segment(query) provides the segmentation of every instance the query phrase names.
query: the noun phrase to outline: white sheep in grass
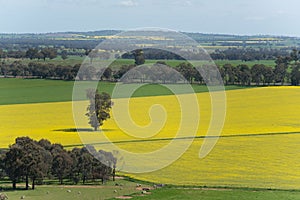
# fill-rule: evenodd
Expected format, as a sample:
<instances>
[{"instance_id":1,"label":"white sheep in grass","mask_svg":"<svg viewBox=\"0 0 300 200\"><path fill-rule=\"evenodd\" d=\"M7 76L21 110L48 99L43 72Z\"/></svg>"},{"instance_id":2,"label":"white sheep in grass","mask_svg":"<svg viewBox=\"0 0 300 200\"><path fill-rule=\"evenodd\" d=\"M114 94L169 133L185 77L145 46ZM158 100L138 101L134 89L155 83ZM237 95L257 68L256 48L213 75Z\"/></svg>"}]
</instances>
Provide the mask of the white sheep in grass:
<instances>
[{"instance_id":1,"label":"white sheep in grass","mask_svg":"<svg viewBox=\"0 0 300 200\"><path fill-rule=\"evenodd\" d=\"M8 198L8 196L6 194L2 193L0 193L0 200L7 200Z\"/></svg>"}]
</instances>

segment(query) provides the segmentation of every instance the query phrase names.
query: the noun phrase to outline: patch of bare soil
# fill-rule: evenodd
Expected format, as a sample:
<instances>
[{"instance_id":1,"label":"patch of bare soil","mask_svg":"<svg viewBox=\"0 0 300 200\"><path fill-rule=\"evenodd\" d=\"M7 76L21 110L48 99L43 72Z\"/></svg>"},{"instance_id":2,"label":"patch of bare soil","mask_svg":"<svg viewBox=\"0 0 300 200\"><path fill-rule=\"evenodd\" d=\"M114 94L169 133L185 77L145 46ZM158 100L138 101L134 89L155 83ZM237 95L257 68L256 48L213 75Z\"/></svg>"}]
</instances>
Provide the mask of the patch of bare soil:
<instances>
[{"instance_id":1,"label":"patch of bare soil","mask_svg":"<svg viewBox=\"0 0 300 200\"><path fill-rule=\"evenodd\" d=\"M119 196L114 198L119 199L130 199L134 197L129 196Z\"/></svg>"}]
</instances>

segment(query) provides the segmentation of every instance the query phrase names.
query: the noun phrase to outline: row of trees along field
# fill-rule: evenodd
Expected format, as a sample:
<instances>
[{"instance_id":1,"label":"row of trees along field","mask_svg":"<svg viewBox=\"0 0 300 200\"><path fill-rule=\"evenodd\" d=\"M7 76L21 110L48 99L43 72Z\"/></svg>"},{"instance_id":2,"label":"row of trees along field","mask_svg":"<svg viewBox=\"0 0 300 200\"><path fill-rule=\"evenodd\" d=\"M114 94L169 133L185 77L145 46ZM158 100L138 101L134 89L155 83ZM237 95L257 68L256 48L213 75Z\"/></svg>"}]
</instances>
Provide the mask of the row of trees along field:
<instances>
[{"instance_id":1,"label":"row of trees along field","mask_svg":"<svg viewBox=\"0 0 300 200\"><path fill-rule=\"evenodd\" d=\"M135 70L136 64L124 65L117 69L106 68L105 71L98 70L91 65L84 65L79 72L80 66L79 64L71 66L56 65L49 63L32 62L28 64L25 64L21 61L16 61L12 63L0 63L0 75L6 77L33 78L70 80L74 80L77 75L79 80L95 80L97 79L109 81L119 81L127 72L131 70L131 74L136 71L135 78L144 82L178 83L182 80L178 76L174 75L174 70L171 70L171 67L167 68L157 67L160 65L166 65L166 62L157 62L155 70L151 70L151 73L145 72L145 76L142 74L138 75L141 70ZM288 57L279 57L277 58L275 67L270 67L263 64L256 64L250 67L245 64L234 66L230 64L225 64L219 68L220 73L225 85L246 85L257 84L255 85L284 84L299 85L300 79L300 64L298 56L296 57L286 56ZM204 81L199 71L208 71L212 67L209 65L204 65L200 67L195 67L188 63L183 62L173 68L181 74L191 83L195 83L204 84Z\"/></svg>"},{"instance_id":2,"label":"row of trees along field","mask_svg":"<svg viewBox=\"0 0 300 200\"><path fill-rule=\"evenodd\" d=\"M9 146L9 150L2 150L0 157L0 166L1 178L9 177L12 182L13 189L16 189L17 183L21 182L25 182L25 188L28 190L30 186L28 181L32 180L32 189L34 189L36 184L43 184L44 180L48 179L52 180L57 179L62 185L64 180L72 181L74 184L78 184L81 180L84 185L88 179L94 181L101 179L102 183L103 183L111 177L115 178L115 169L117 160L112 153L101 150L97 151L93 146L87 146L83 148L74 148L71 150L66 150L61 144L51 144L48 140L43 139L36 141L28 137L20 137L16 139L14 144Z\"/></svg>"},{"instance_id":3,"label":"row of trees along field","mask_svg":"<svg viewBox=\"0 0 300 200\"><path fill-rule=\"evenodd\" d=\"M27 58L32 60L35 59L53 59L59 56L63 59L67 59L69 55L70 56L82 56L89 55L92 60L94 56L96 51L88 48L76 48L50 47L38 47L32 48L33 47L23 50L10 50L0 49L0 58L8 58L23 59ZM259 48L258 49L252 48L229 48L224 50L217 49L210 53L211 58L215 60L240 60L244 61L265 60L273 60L280 56L287 56L292 49L286 48L281 49ZM184 58L171 52L166 51L158 49L144 48L143 50L145 59L150 59L155 60L164 59L173 60L171 59L180 60ZM109 52L114 51L113 49L109 50L102 50L101 53L97 52L97 56L102 55L103 59L107 59L111 56ZM121 56L124 59L132 59L133 55L130 53L126 53Z\"/></svg>"},{"instance_id":4,"label":"row of trees along field","mask_svg":"<svg viewBox=\"0 0 300 200\"><path fill-rule=\"evenodd\" d=\"M142 75L141 70L134 69L136 65L124 65L115 71L108 67L105 71L98 71L91 65L82 66L80 72L78 73L80 66L79 64L72 66L55 65L50 63L33 63L25 64L20 61L16 61L10 64L0 64L0 75L6 77L32 78L74 80L78 74L78 80L94 80L98 79L108 81L127 81L121 78L130 70L132 78L136 81L159 83L178 83L183 80L175 74L173 70L160 67L165 62L159 62L152 67L151 73L146 72ZM289 61L283 58L279 58L275 67L271 67L260 64L256 64L251 67L247 65L243 64L236 66L229 64L225 64L219 68L220 73L225 85L246 85L257 84L255 85L286 84L299 85L300 77L300 65L297 60L296 62L293 60ZM212 66L208 65L204 65L200 67L195 67L188 63L182 63L173 68L181 74L191 83L195 83L204 84L204 80L198 70L205 69L209 70Z\"/></svg>"}]
</instances>

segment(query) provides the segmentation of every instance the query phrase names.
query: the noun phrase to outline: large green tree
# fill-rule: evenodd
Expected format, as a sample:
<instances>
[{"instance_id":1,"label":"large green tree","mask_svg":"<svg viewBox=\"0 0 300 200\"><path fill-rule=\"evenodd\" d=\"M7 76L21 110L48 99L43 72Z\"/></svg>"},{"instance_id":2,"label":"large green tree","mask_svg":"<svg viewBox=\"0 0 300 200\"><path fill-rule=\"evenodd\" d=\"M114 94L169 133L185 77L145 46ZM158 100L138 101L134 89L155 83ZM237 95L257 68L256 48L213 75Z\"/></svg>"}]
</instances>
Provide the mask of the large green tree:
<instances>
[{"instance_id":1,"label":"large green tree","mask_svg":"<svg viewBox=\"0 0 300 200\"><path fill-rule=\"evenodd\" d=\"M295 86L298 85L299 85L300 81L300 64L299 64L295 66L293 66L291 73L291 84Z\"/></svg>"},{"instance_id":2,"label":"large green tree","mask_svg":"<svg viewBox=\"0 0 300 200\"><path fill-rule=\"evenodd\" d=\"M63 179L67 177L71 172L71 169L73 162L72 158L68 152L62 146L58 144L53 144L55 145L52 145L51 153L53 157L52 170L52 174L58 178L61 185L62 183L63 185Z\"/></svg>"},{"instance_id":3,"label":"large green tree","mask_svg":"<svg viewBox=\"0 0 300 200\"><path fill-rule=\"evenodd\" d=\"M16 185L22 175L22 166L23 164L21 160L20 160L22 156L22 150L20 147L16 146L10 146L10 148L8 152L5 155L3 162L4 169L9 178L12 182L12 188L15 189L16 189Z\"/></svg>"},{"instance_id":4,"label":"large green tree","mask_svg":"<svg viewBox=\"0 0 300 200\"><path fill-rule=\"evenodd\" d=\"M26 51L25 56L27 58L28 58L32 60L33 59L35 59L39 57L38 52L39 54L39 50L36 48L30 48Z\"/></svg>"},{"instance_id":5,"label":"large green tree","mask_svg":"<svg viewBox=\"0 0 300 200\"><path fill-rule=\"evenodd\" d=\"M110 118L110 110L112 106L111 96L107 93L103 92L100 94L97 89L96 91L91 89L87 91L87 96L90 102L90 103L87 108L87 112L86 115L89 119L89 124L93 127L95 131L97 131L99 126L102 126L104 121Z\"/></svg>"}]
</instances>

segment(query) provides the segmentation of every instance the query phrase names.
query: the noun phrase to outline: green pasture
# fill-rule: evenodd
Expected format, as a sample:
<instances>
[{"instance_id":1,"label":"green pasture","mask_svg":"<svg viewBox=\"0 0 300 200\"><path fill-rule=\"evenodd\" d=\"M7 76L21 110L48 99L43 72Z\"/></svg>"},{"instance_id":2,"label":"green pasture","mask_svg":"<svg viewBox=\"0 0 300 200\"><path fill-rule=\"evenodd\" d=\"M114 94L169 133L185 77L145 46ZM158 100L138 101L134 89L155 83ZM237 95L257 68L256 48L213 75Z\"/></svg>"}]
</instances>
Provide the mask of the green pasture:
<instances>
[{"instance_id":1,"label":"green pasture","mask_svg":"<svg viewBox=\"0 0 300 200\"><path fill-rule=\"evenodd\" d=\"M36 190L23 190L24 186L20 185L18 186L17 190L11 190L11 186L6 183L0 185L3 189L0 193L4 193L8 196L9 200L18 200L22 198L30 200L77 200L75 199L82 200L100 200L114 198L119 196L128 195L138 192L136 189L136 183L125 180L121 179L123 180L110 181L103 185L90 184L82 185L61 185L57 184L45 185L37 185Z\"/></svg>"},{"instance_id":2,"label":"green pasture","mask_svg":"<svg viewBox=\"0 0 300 200\"><path fill-rule=\"evenodd\" d=\"M0 105L34 103L55 102L72 101L72 96L74 81L51 80L35 79L27 79L5 78L0 78ZM187 85L185 84L167 85L163 86L158 84L146 84L138 89L133 95L133 97L153 96L166 95L170 95L174 94L166 86L175 87L178 94L190 93L191 92L186 90ZM110 82L99 82L98 87L99 91L104 92L111 94L115 87L116 83ZM196 93L205 92L209 91L205 85L192 84L192 88ZM238 86L225 86L226 90L242 89L246 87ZM80 83L83 88L88 86L91 82L87 81L81 81ZM118 94L118 97L128 97L125 89L123 93ZM85 91L82 91L82 95L79 99L85 99ZM121 87L125 87L123 84Z\"/></svg>"},{"instance_id":3,"label":"green pasture","mask_svg":"<svg viewBox=\"0 0 300 200\"><path fill-rule=\"evenodd\" d=\"M259 189L261 190L251 189L236 189L224 188L226 189L218 188L178 188L172 187L170 188L163 188L152 191L150 195L140 196L135 196L132 200L173 200L177 199L192 200L248 200L281 200L285 199L286 200L296 200L300 199L300 191L290 191L270 190L266 190Z\"/></svg>"}]
</instances>

